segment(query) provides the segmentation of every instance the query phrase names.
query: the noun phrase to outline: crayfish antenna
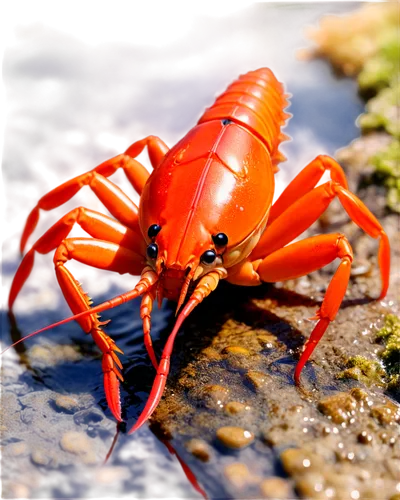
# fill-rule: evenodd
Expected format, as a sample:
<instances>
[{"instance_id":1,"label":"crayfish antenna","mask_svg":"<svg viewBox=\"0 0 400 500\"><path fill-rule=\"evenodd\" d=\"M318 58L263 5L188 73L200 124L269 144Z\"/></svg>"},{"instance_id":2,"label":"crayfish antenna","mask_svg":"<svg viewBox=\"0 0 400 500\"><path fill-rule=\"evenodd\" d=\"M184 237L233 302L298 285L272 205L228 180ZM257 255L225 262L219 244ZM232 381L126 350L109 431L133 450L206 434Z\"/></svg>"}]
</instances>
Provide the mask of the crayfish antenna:
<instances>
[{"instance_id":1,"label":"crayfish antenna","mask_svg":"<svg viewBox=\"0 0 400 500\"><path fill-rule=\"evenodd\" d=\"M0 356L4 354L7 350L28 339L43 332L62 325L74 320L77 320L85 317L89 315L96 314L115 307L134 299L142 295L154 285L158 279L157 275L151 268L147 267L143 271L141 278L134 289L108 300L92 308L54 323L27 335L9 346L0 353Z\"/></svg>"},{"instance_id":2,"label":"crayfish antenna","mask_svg":"<svg viewBox=\"0 0 400 500\"><path fill-rule=\"evenodd\" d=\"M167 448L171 455L175 455L179 462L186 476L190 483L196 491L202 495L204 499L208 499L206 492L202 489L198 482L196 477L193 472L172 446L171 443L166 440L162 440L162 442Z\"/></svg>"},{"instance_id":3,"label":"crayfish antenna","mask_svg":"<svg viewBox=\"0 0 400 500\"><path fill-rule=\"evenodd\" d=\"M170 367L170 359L175 339L178 332L183 322L196 306L216 288L220 280L226 277L226 270L217 268L201 278L193 293L188 301L179 314L173 329L166 342L151 391L145 406L140 416L128 433L131 434L140 428L150 417L156 408L160 401L164 391Z\"/></svg>"}]
</instances>

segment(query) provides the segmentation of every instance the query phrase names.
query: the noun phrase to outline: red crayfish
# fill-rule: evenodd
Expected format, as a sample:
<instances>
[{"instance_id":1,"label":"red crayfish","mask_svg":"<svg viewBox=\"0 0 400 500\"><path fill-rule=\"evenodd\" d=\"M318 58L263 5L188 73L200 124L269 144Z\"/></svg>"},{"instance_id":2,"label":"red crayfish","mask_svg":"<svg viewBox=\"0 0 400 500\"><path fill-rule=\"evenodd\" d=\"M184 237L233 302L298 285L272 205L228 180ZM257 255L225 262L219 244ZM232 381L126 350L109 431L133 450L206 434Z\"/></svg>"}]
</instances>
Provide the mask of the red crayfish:
<instances>
[{"instance_id":1,"label":"red crayfish","mask_svg":"<svg viewBox=\"0 0 400 500\"><path fill-rule=\"evenodd\" d=\"M13 280L9 300L10 310L32 268L36 251L42 254L55 250L54 260L56 276L64 296L74 316L41 330L75 319L86 333L90 333L103 354L104 389L109 408L117 420L122 421L119 391L122 365L117 355L122 352L104 331L98 313L140 296L145 345L157 373L150 395L143 411L130 433L140 427L150 416L161 399L167 378L174 341L181 324L194 308L216 288L220 280L224 279L231 283L249 286L292 279L312 272L339 258L340 263L327 289L325 297L315 317L316 323L295 370L294 378L297 385L303 367L340 307L349 281L353 252L345 235L337 233L319 235L290 243L320 217L336 196L352 220L372 237L380 239L378 257L382 282L381 300L385 295L389 284L390 248L387 235L376 218L348 188L344 172L338 163L328 156L318 156L301 171L273 205L274 179L278 163L285 159L278 147L287 137L280 131L289 116L284 110L288 103L284 90L270 69L264 68L242 75L207 109L193 129L170 150L159 137L151 136L134 143L124 153L105 162L90 171L64 183L41 198L29 216L21 240L22 252L38 221L40 210L51 210L67 201L84 186L89 186L113 217L82 207L72 210L52 226L25 255ZM100 269L142 276L135 288L95 307L65 265L70 258ZM154 299L161 303L163 297L176 301L178 316L159 361L153 350L150 334L150 319ZM139 208L109 178L117 169L121 169L140 196ZM147 147L153 170L151 175L135 158ZM67 238L74 224L78 224L91 236L87 238ZM329 171L331 180L316 187L325 171Z\"/></svg>"}]
</instances>

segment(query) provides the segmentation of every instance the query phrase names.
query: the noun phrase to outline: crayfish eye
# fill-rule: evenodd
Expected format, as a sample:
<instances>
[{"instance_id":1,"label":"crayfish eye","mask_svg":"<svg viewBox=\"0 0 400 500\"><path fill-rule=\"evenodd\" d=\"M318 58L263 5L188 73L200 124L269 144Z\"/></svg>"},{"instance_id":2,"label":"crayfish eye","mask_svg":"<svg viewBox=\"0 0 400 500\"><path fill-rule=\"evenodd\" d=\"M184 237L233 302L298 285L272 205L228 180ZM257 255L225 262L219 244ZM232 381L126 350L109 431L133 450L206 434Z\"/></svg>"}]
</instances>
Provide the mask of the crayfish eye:
<instances>
[{"instance_id":1,"label":"crayfish eye","mask_svg":"<svg viewBox=\"0 0 400 500\"><path fill-rule=\"evenodd\" d=\"M207 250L202 254L201 259L200 259L202 263L207 264L211 264L215 261L216 257L216 254L214 250Z\"/></svg>"},{"instance_id":2,"label":"crayfish eye","mask_svg":"<svg viewBox=\"0 0 400 500\"><path fill-rule=\"evenodd\" d=\"M226 234L224 233L219 233L217 234L212 236L212 239L215 245L221 247L226 246L228 243L228 238Z\"/></svg>"},{"instance_id":3,"label":"crayfish eye","mask_svg":"<svg viewBox=\"0 0 400 500\"><path fill-rule=\"evenodd\" d=\"M150 226L148 230L148 237L151 238L155 237L161 230L161 226L157 224L154 224Z\"/></svg>"},{"instance_id":4,"label":"crayfish eye","mask_svg":"<svg viewBox=\"0 0 400 500\"><path fill-rule=\"evenodd\" d=\"M156 259L158 254L158 247L156 244L152 243L153 244L148 245L147 250L147 256L151 259Z\"/></svg>"}]
</instances>

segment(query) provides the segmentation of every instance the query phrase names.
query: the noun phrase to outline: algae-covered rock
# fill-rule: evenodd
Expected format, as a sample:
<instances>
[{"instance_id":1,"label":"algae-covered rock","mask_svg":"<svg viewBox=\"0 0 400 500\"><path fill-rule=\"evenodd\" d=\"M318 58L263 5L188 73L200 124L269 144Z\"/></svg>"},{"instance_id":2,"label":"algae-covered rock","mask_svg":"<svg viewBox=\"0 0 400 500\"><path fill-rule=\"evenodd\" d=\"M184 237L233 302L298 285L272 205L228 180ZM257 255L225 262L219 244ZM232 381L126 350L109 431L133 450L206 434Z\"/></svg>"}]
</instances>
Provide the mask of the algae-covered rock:
<instances>
[{"instance_id":1,"label":"algae-covered rock","mask_svg":"<svg viewBox=\"0 0 400 500\"><path fill-rule=\"evenodd\" d=\"M349 146L341 150L338 159L348 166L361 163L368 167L372 165L376 175L370 175L370 182L382 183L387 189L386 205L390 210L400 213L400 139L400 74L399 57L400 53L399 20L399 2L388 2L382 4L365 6L349 16L342 17L328 16L321 21L319 28L312 31L308 34L318 46L307 55L326 57L337 70L346 75L357 77L360 93L369 98L366 104L366 112L360 116L358 122L363 134L372 134L375 140L376 131L382 131L386 136L386 140L380 136L378 141L366 141L364 137L355 141ZM376 145L376 149L368 147L368 152L364 148L367 142L370 147ZM357 157L362 157L362 161L358 161Z\"/></svg>"},{"instance_id":2,"label":"algae-covered rock","mask_svg":"<svg viewBox=\"0 0 400 500\"><path fill-rule=\"evenodd\" d=\"M368 359L362 356L349 357L346 363L346 369L338 375L338 378L345 379L352 379L360 381L368 385L375 383L382 386L385 386L385 372L381 365L376 361Z\"/></svg>"},{"instance_id":3,"label":"algae-covered rock","mask_svg":"<svg viewBox=\"0 0 400 500\"><path fill-rule=\"evenodd\" d=\"M395 79L393 77L399 70L398 66L400 46L400 40L398 32L398 20L394 24L394 18L390 18L382 33L380 33L377 39L376 52L374 56L366 60L358 77L358 83L361 91L366 92L372 90L378 91L394 83Z\"/></svg>"},{"instance_id":4,"label":"algae-covered rock","mask_svg":"<svg viewBox=\"0 0 400 500\"><path fill-rule=\"evenodd\" d=\"M400 102L400 82L394 82L387 87L381 90L376 96L369 100L366 106L366 113L360 116L359 120L359 124L362 130L365 131L382 128L395 137L400 137L400 122L399 118Z\"/></svg>"},{"instance_id":5,"label":"algae-covered rock","mask_svg":"<svg viewBox=\"0 0 400 500\"><path fill-rule=\"evenodd\" d=\"M388 188L387 201L388 206L394 211L400 213L400 143L399 139L393 139L386 150L376 153L372 158L372 163L375 165L376 169L375 173L378 178L381 179Z\"/></svg>"},{"instance_id":6,"label":"algae-covered rock","mask_svg":"<svg viewBox=\"0 0 400 500\"><path fill-rule=\"evenodd\" d=\"M388 314L385 318L383 327L376 333L376 341L384 344L384 348L377 354L384 364L376 360L368 359L364 356L360 356L351 357L346 360L346 369L337 375L339 379L352 379L360 381L367 385L374 384L395 391L400 389L400 320L395 314Z\"/></svg>"},{"instance_id":7,"label":"algae-covered rock","mask_svg":"<svg viewBox=\"0 0 400 500\"><path fill-rule=\"evenodd\" d=\"M378 81L388 79L395 64L397 42L396 33L398 25L398 7L397 2L389 2L381 5L367 5L347 16L340 17L332 15L324 17L321 21L319 28L308 29L307 35L316 43L316 47L308 55L328 58L336 69L348 76L354 76L367 69L362 81ZM373 58L379 53L383 53L385 64L377 61Z\"/></svg>"},{"instance_id":8,"label":"algae-covered rock","mask_svg":"<svg viewBox=\"0 0 400 500\"><path fill-rule=\"evenodd\" d=\"M386 315L384 326L377 332L377 339L383 341L385 345L385 349L380 354L388 374L399 377L400 373L400 318L393 314Z\"/></svg>"}]
</instances>

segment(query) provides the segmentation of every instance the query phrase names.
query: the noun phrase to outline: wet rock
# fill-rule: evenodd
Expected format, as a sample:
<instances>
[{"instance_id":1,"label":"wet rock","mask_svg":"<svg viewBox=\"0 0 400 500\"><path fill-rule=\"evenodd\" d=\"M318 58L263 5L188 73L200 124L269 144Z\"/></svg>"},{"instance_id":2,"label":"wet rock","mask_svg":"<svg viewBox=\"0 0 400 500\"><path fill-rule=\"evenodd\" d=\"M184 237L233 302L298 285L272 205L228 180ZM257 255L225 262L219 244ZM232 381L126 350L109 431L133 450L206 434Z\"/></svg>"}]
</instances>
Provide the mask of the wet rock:
<instances>
[{"instance_id":1,"label":"wet rock","mask_svg":"<svg viewBox=\"0 0 400 500\"><path fill-rule=\"evenodd\" d=\"M271 499L284 500L289 498L293 498L294 494L288 482L283 479L279 477L270 477L263 480L260 484L260 492L262 498Z\"/></svg>"},{"instance_id":2,"label":"wet rock","mask_svg":"<svg viewBox=\"0 0 400 500\"><path fill-rule=\"evenodd\" d=\"M236 462L225 466L224 470L224 474L229 483L239 490L242 490L250 484L258 480L253 475L245 464L240 462Z\"/></svg>"},{"instance_id":3,"label":"wet rock","mask_svg":"<svg viewBox=\"0 0 400 500\"><path fill-rule=\"evenodd\" d=\"M74 422L78 425L83 425L96 424L104 420L104 415L98 408L94 407L77 412L74 415Z\"/></svg>"},{"instance_id":4,"label":"wet rock","mask_svg":"<svg viewBox=\"0 0 400 500\"><path fill-rule=\"evenodd\" d=\"M355 414L357 406L356 400L348 393L336 393L338 394L321 399L318 404L318 409L325 415L326 415L332 419L332 421L338 424L349 422Z\"/></svg>"},{"instance_id":5,"label":"wet rock","mask_svg":"<svg viewBox=\"0 0 400 500\"><path fill-rule=\"evenodd\" d=\"M32 462L38 465L42 466L46 466L50 463L51 459L48 454L45 450L34 450L31 455L31 458Z\"/></svg>"},{"instance_id":6,"label":"wet rock","mask_svg":"<svg viewBox=\"0 0 400 500\"><path fill-rule=\"evenodd\" d=\"M223 349L221 353L226 360L227 364L230 369L235 369L239 370L248 368L252 363L251 356L252 354L249 349L239 346L228 346Z\"/></svg>"},{"instance_id":7,"label":"wet rock","mask_svg":"<svg viewBox=\"0 0 400 500\"><path fill-rule=\"evenodd\" d=\"M321 462L320 457L318 457L311 452L304 449L299 449L289 448L281 453L280 457L284 468L288 475L300 475L311 472L318 471L321 467Z\"/></svg>"},{"instance_id":8,"label":"wet rock","mask_svg":"<svg viewBox=\"0 0 400 500\"><path fill-rule=\"evenodd\" d=\"M99 470L95 476L95 480L100 484L105 485L111 484L129 479L131 472L128 467L118 466L102 466Z\"/></svg>"},{"instance_id":9,"label":"wet rock","mask_svg":"<svg viewBox=\"0 0 400 500\"><path fill-rule=\"evenodd\" d=\"M20 297L16 300L15 305L15 309L18 311L30 311L33 309L39 309L43 307L54 307L56 303L57 299L57 295L54 291L49 288L40 288L39 291L28 296Z\"/></svg>"},{"instance_id":10,"label":"wet rock","mask_svg":"<svg viewBox=\"0 0 400 500\"><path fill-rule=\"evenodd\" d=\"M223 408L225 403L228 401L229 395L230 392L228 388L218 385L209 384L203 387L198 387L190 391L190 397L194 398L208 408L218 409L219 410Z\"/></svg>"},{"instance_id":11,"label":"wet rock","mask_svg":"<svg viewBox=\"0 0 400 500\"><path fill-rule=\"evenodd\" d=\"M205 462L209 461L212 454L212 450L208 444L204 440L200 439L192 439L186 443L186 448L190 453L201 461Z\"/></svg>"},{"instance_id":12,"label":"wet rock","mask_svg":"<svg viewBox=\"0 0 400 500\"><path fill-rule=\"evenodd\" d=\"M376 418L380 424L385 425L390 425L395 423L400 420L400 408L392 402L388 401L383 405L374 406L371 410L372 417Z\"/></svg>"},{"instance_id":13,"label":"wet rock","mask_svg":"<svg viewBox=\"0 0 400 500\"><path fill-rule=\"evenodd\" d=\"M355 356L347 359L346 363L347 369L338 374L338 378L349 379L353 379L364 383L370 385L375 383L385 387L385 372L379 362L367 359L362 356Z\"/></svg>"},{"instance_id":14,"label":"wet rock","mask_svg":"<svg viewBox=\"0 0 400 500\"><path fill-rule=\"evenodd\" d=\"M54 366L62 362L74 362L80 360L82 356L73 345L35 345L29 349L29 354L32 359L37 365Z\"/></svg>"},{"instance_id":15,"label":"wet rock","mask_svg":"<svg viewBox=\"0 0 400 500\"><path fill-rule=\"evenodd\" d=\"M226 426L218 429L216 433L216 437L220 443L229 448L236 449L241 449L246 447L250 445L254 440L254 436L251 432L240 427L230 426Z\"/></svg>"},{"instance_id":16,"label":"wet rock","mask_svg":"<svg viewBox=\"0 0 400 500\"><path fill-rule=\"evenodd\" d=\"M86 464L94 464L97 462L95 453L92 446L91 440L83 433L74 431L70 431L63 434L60 441L60 447L65 451L72 454L80 456Z\"/></svg>"},{"instance_id":17,"label":"wet rock","mask_svg":"<svg viewBox=\"0 0 400 500\"><path fill-rule=\"evenodd\" d=\"M241 413L251 411L251 407L243 403L242 403L235 401L231 401L226 404L224 409L226 413L230 415L234 415L241 414Z\"/></svg>"},{"instance_id":18,"label":"wet rock","mask_svg":"<svg viewBox=\"0 0 400 500\"><path fill-rule=\"evenodd\" d=\"M247 349L243 347L239 346L229 346L225 348L224 348L222 352L222 354L226 354L234 356L245 356L247 357L251 355L250 351Z\"/></svg>"},{"instance_id":19,"label":"wet rock","mask_svg":"<svg viewBox=\"0 0 400 500\"><path fill-rule=\"evenodd\" d=\"M202 352L202 356L205 356L208 360L213 361L219 361L221 358L221 354L215 349L211 347L207 348L205 348Z\"/></svg>"},{"instance_id":20,"label":"wet rock","mask_svg":"<svg viewBox=\"0 0 400 500\"><path fill-rule=\"evenodd\" d=\"M246 381L248 381L251 385L254 390L258 392L262 392L266 387L268 383L271 379L271 376L263 372L254 370L249 370L246 374Z\"/></svg>"},{"instance_id":21,"label":"wet rock","mask_svg":"<svg viewBox=\"0 0 400 500\"><path fill-rule=\"evenodd\" d=\"M373 439L371 434L364 430L357 435L358 442L364 444L371 444Z\"/></svg>"},{"instance_id":22,"label":"wet rock","mask_svg":"<svg viewBox=\"0 0 400 500\"><path fill-rule=\"evenodd\" d=\"M67 413L71 413L71 414L77 411L79 407L79 403L78 402L75 398L65 395L59 395L53 402L56 410L62 412Z\"/></svg>"},{"instance_id":23,"label":"wet rock","mask_svg":"<svg viewBox=\"0 0 400 500\"><path fill-rule=\"evenodd\" d=\"M26 456L29 452L29 448L26 442L22 441L20 441L8 445L7 448L7 453L14 457L22 456Z\"/></svg>"}]
</instances>

